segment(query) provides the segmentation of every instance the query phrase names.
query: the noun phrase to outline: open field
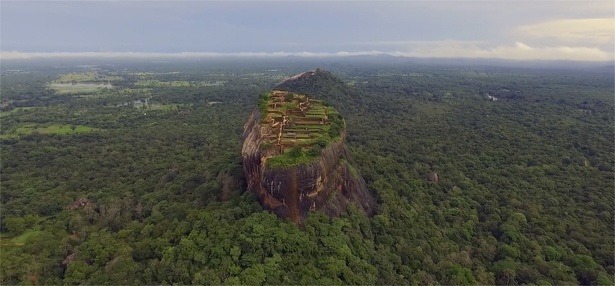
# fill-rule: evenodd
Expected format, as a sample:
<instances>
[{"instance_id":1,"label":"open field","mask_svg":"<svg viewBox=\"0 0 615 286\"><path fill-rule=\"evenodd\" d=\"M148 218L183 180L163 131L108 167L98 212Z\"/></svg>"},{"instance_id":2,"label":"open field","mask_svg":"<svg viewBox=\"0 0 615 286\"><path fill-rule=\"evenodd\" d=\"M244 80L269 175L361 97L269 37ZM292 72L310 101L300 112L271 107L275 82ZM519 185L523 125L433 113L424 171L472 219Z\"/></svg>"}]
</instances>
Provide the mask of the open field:
<instances>
[{"instance_id":1,"label":"open field","mask_svg":"<svg viewBox=\"0 0 615 286\"><path fill-rule=\"evenodd\" d=\"M53 82L60 83L69 83L73 82L77 83L82 82L102 82L117 81L122 80L122 77L115 75L104 75L99 73L95 71L87 71L89 72L69 73L60 75L58 79Z\"/></svg>"},{"instance_id":2,"label":"open field","mask_svg":"<svg viewBox=\"0 0 615 286\"><path fill-rule=\"evenodd\" d=\"M140 80L135 83L136 86L147 87L201 87L222 86L226 81L170 81L148 80Z\"/></svg>"},{"instance_id":3,"label":"open field","mask_svg":"<svg viewBox=\"0 0 615 286\"><path fill-rule=\"evenodd\" d=\"M114 81L119 81L123 79L122 76L102 74L96 71L90 71L86 72L82 72L61 74L57 79L49 83L48 87L59 94L90 94L106 89L111 89L115 87L110 83Z\"/></svg>"},{"instance_id":4,"label":"open field","mask_svg":"<svg viewBox=\"0 0 615 286\"><path fill-rule=\"evenodd\" d=\"M177 110L181 107L184 106L188 106L190 105L176 104L150 104L146 106L147 109L154 110Z\"/></svg>"},{"instance_id":5,"label":"open field","mask_svg":"<svg viewBox=\"0 0 615 286\"><path fill-rule=\"evenodd\" d=\"M18 236L12 237L4 237L4 236L0 238L0 244L3 248L8 247L20 247L25 245L27 241L41 234L42 232L41 230L37 230L34 229L26 231L25 232Z\"/></svg>"},{"instance_id":6,"label":"open field","mask_svg":"<svg viewBox=\"0 0 615 286\"><path fill-rule=\"evenodd\" d=\"M113 85L106 83L60 83L54 82L49 84L49 87L59 94L86 94L95 93L102 90L107 89L112 89Z\"/></svg>"}]
</instances>

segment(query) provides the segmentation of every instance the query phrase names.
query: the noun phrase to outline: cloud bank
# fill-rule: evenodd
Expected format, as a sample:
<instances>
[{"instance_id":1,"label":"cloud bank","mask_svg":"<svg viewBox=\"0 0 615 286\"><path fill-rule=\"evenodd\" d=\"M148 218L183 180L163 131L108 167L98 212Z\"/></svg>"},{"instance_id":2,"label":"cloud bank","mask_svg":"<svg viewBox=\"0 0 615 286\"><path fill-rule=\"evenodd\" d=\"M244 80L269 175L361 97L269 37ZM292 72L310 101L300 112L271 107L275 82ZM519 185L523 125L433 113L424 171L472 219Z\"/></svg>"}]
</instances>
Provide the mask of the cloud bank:
<instances>
[{"instance_id":1,"label":"cloud bank","mask_svg":"<svg viewBox=\"0 0 615 286\"><path fill-rule=\"evenodd\" d=\"M472 41L450 41L437 41L409 42L402 48L390 51L380 50L359 51L317 52L304 51L300 52L250 52L228 53L206 52L159 53L143 52L77 52L73 53L57 52L22 52L16 51L0 52L0 59L66 58L198 58L243 57L261 58L274 57L287 57L291 56L312 58L366 56L387 55L391 56L413 58L463 58L521 60L559 60L582 61L614 61L614 54L594 47L572 46L533 46L520 42L509 45L502 45L490 46L483 43Z\"/></svg>"},{"instance_id":2,"label":"cloud bank","mask_svg":"<svg viewBox=\"0 0 615 286\"><path fill-rule=\"evenodd\" d=\"M543 41L555 41L559 43L582 43L592 45L602 45L609 44L612 46L615 41L615 18L598 18L596 19L561 19L534 24L521 26L516 29L516 33L518 37L535 40L539 39Z\"/></svg>"},{"instance_id":3,"label":"cloud bank","mask_svg":"<svg viewBox=\"0 0 615 286\"><path fill-rule=\"evenodd\" d=\"M574 46L557 45L559 46L531 46L525 43L519 42L509 45L501 45L491 46L484 44L475 42L453 41L445 41L441 42L424 43L418 48L410 46L406 52L400 52L399 55L409 57L451 58L488 58L514 60L559 60L582 61L612 61L614 58L614 54L594 47Z\"/></svg>"},{"instance_id":4,"label":"cloud bank","mask_svg":"<svg viewBox=\"0 0 615 286\"><path fill-rule=\"evenodd\" d=\"M251 57L255 58L262 57L285 57L289 56L306 57L336 57L359 56L366 56L387 54L388 53L377 51L353 52L342 51L333 53L319 52L310 52L306 51L300 52L243 52L231 53L209 52L190 52L168 53L144 52L29 52L10 51L6 52L0 52L0 58L5 59L22 59L45 58L199 58L234 57Z\"/></svg>"}]
</instances>

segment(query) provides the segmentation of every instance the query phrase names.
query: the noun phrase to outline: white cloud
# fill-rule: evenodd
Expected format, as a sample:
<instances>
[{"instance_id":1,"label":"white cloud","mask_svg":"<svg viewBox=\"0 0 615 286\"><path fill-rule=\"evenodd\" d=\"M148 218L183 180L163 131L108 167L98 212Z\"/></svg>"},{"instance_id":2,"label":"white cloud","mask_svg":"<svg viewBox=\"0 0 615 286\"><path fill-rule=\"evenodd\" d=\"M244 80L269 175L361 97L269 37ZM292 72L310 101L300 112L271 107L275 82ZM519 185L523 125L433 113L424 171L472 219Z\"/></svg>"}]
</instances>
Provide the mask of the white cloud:
<instances>
[{"instance_id":1,"label":"white cloud","mask_svg":"<svg viewBox=\"0 0 615 286\"><path fill-rule=\"evenodd\" d=\"M614 59L613 53L607 52L594 47L576 46L531 46L521 42L517 42L513 45L497 45L492 47L482 44L474 42L454 41L437 41L408 47L406 51L398 53L398 55L410 57L456 58L491 58L515 60L562 60L585 61L610 61Z\"/></svg>"},{"instance_id":2,"label":"white cloud","mask_svg":"<svg viewBox=\"0 0 615 286\"><path fill-rule=\"evenodd\" d=\"M599 18L595 19L561 19L518 27L515 34L522 39L539 40L542 42L556 42L561 44L602 45L610 44L612 46L615 42L615 18Z\"/></svg>"},{"instance_id":3,"label":"white cloud","mask_svg":"<svg viewBox=\"0 0 615 286\"><path fill-rule=\"evenodd\" d=\"M525 59L540 60L567 60L590 61L608 61L614 59L613 54L594 47L572 46L553 46L531 47L518 41L514 46L500 46L488 52L502 58L525 60Z\"/></svg>"}]
</instances>

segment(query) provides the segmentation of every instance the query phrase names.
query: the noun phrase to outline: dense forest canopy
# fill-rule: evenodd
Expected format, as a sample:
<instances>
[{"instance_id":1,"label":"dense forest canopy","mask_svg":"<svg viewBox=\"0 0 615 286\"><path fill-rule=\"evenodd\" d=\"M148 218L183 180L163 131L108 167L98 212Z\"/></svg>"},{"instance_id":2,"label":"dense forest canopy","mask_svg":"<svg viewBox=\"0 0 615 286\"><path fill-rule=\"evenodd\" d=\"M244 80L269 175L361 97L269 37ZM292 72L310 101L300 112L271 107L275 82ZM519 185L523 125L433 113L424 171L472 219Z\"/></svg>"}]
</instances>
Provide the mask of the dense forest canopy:
<instances>
[{"instance_id":1,"label":"dense forest canopy","mask_svg":"<svg viewBox=\"0 0 615 286\"><path fill-rule=\"evenodd\" d=\"M3 61L0 86L1 230L0 272L1 284L351 284L614 284L614 250L614 88L612 68L585 66L578 68L520 66L514 67L442 63L353 60L313 62L304 59L231 61L231 60L152 62L144 61ZM318 66L331 71L339 80L320 81L308 90L335 107L347 121L347 146L379 204L375 216L367 217L353 208L338 219L314 212L299 226L263 210L252 194L246 192L241 163L241 146L244 121L258 102L258 96L286 77ZM437 182L427 179L436 172Z\"/></svg>"}]
</instances>

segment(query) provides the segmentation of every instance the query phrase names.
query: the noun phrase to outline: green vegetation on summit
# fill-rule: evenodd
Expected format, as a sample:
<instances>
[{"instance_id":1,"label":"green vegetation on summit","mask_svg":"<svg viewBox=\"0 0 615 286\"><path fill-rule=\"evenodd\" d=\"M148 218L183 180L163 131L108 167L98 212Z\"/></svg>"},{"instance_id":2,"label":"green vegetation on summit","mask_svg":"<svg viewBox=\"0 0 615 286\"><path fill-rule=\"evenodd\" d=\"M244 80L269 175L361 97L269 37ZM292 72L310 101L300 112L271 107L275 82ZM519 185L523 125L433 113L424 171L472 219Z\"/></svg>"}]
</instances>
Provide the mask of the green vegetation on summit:
<instances>
[{"instance_id":1,"label":"green vegetation on summit","mask_svg":"<svg viewBox=\"0 0 615 286\"><path fill-rule=\"evenodd\" d=\"M344 120L333 107L325 106L321 100L310 99L307 95L278 90L274 90L261 96L259 103L259 109L261 113L260 125L264 127L261 132L265 132L266 139L260 145L264 152L271 149L276 155L267 159L267 166L272 168L283 167L288 167L311 162L320 156L321 150L332 142L341 140L344 127Z\"/></svg>"}]
</instances>

